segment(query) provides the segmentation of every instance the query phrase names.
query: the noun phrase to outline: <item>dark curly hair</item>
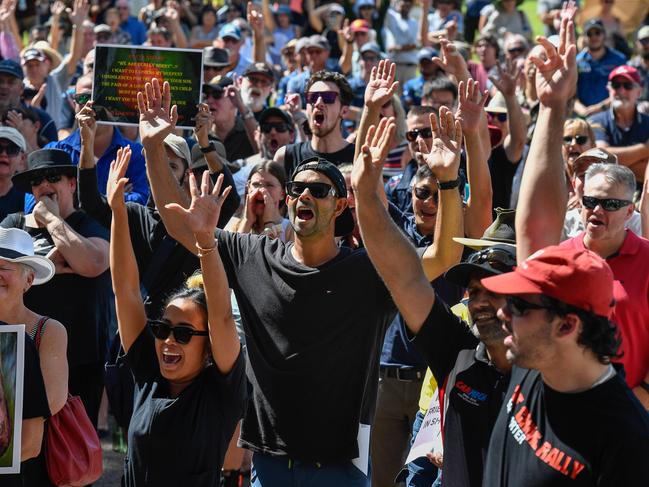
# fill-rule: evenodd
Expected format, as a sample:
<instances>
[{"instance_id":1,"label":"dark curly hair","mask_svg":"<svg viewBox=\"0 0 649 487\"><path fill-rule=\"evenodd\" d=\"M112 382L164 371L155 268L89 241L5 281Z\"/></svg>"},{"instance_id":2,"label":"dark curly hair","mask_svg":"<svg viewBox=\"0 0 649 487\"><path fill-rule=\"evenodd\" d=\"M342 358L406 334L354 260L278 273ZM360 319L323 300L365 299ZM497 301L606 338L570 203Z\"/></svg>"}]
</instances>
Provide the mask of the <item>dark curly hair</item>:
<instances>
[{"instance_id":1,"label":"dark curly hair","mask_svg":"<svg viewBox=\"0 0 649 487\"><path fill-rule=\"evenodd\" d=\"M581 345L591 350L602 364L609 364L612 358L618 358L622 355L619 351L621 341L618 326L607 318L568 304L547 296L543 296L542 301L552 308L550 312L560 316L564 316L568 314L576 314L582 322L582 329L577 341Z\"/></svg>"},{"instance_id":2,"label":"dark curly hair","mask_svg":"<svg viewBox=\"0 0 649 487\"><path fill-rule=\"evenodd\" d=\"M342 74L335 72L325 70L321 70L311 75L306 86L305 92L308 93L313 84L319 81L331 83L335 84L338 88L340 93L340 101L343 106L349 106L353 98L353 93L348 81Z\"/></svg>"}]
</instances>

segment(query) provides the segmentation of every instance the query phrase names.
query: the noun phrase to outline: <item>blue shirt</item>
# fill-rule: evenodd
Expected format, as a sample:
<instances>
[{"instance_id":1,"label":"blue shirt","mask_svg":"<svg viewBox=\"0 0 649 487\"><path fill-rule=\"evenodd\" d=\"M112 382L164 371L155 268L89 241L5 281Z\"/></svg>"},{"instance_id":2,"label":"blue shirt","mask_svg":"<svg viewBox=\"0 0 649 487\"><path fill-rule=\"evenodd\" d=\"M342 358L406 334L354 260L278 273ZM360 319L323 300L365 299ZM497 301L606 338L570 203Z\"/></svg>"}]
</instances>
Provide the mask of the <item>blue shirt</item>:
<instances>
[{"instance_id":1,"label":"blue shirt","mask_svg":"<svg viewBox=\"0 0 649 487\"><path fill-rule=\"evenodd\" d=\"M405 322L399 312L386 331L380 362L381 366L418 369L425 370L426 363L409 338ZM403 212L389 202L389 212L392 219L414 245L418 248L418 252L421 256L427 247L432 244L433 240L432 236L422 236L417 229L414 216ZM446 281L443 277L439 277L431 283L437 295L447 303L457 303L462 298L463 289Z\"/></svg>"},{"instance_id":2,"label":"blue shirt","mask_svg":"<svg viewBox=\"0 0 649 487\"><path fill-rule=\"evenodd\" d=\"M355 76L347 78L349 83L352 90L353 96L351 106L362 108L364 107L364 97L367 86L367 84L362 77L358 76Z\"/></svg>"},{"instance_id":3,"label":"blue shirt","mask_svg":"<svg viewBox=\"0 0 649 487\"><path fill-rule=\"evenodd\" d=\"M412 205L411 182L418 168L416 161L412 158L406 166L402 174L393 177L389 179L385 186L385 189L388 201L392 203L401 211L405 213L412 213Z\"/></svg>"},{"instance_id":4,"label":"blue shirt","mask_svg":"<svg viewBox=\"0 0 649 487\"><path fill-rule=\"evenodd\" d=\"M646 143L649 139L649 115L643 114L636 110L636 115L632 125L626 131L620 128L615 121L613 108L606 111L598 113L589 118L589 121L594 130L596 140L605 142L614 147L628 146L639 143Z\"/></svg>"},{"instance_id":5,"label":"blue shirt","mask_svg":"<svg viewBox=\"0 0 649 487\"><path fill-rule=\"evenodd\" d=\"M403 87L402 103L406 106L421 105L421 100L423 92L423 88L425 83L423 76L420 76L409 80L404 83Z\"/></svg>"},{"instance_id":6,"label":"blue shirt","mask_svg":"<svg viewBox=\"0 0 649 487\"><path fill-rule=\"evenodd\" d=\"M605 48L607 53L599 60L594 60L589 52L586 48L578 54L576 59L578 70L577 97L584 106L590 106L600 102L608 98L607 86L609 73L615 68L626 63L626 57L620 52L610 48Z\"/></svg>"},{"instance_id":7,"label":"blue shirt","mask_svg":"<svg viewBox=\"0 0 649 487\"><path fill-rule=\"evenodd\" d=\"M106 189L111 162L116 159L117 149L130 145L132 153L126 176L133 187L133 191L125 193L125 200L136 202L146 206L149 196L149 187L146 173L144 156L142 154L142 145L125 138L118 129L114 127L114 133L110 145L96 163L99 192L106 196ZM81 145L79 129L77 129L68 137L60 141L47 144L45 148L60 149L70 154L73 164L78 166L79 162ZM35 201L32 194L27 194L25 201L25 211L30 212L33 208Z\"/></svg>"},{"instance_id":8,"label":"blue shirt","mask_svg":"<svg viewBox=\"0 0 649 487\"><path fill-rule=\"evenodd\" d=\"M143 44L146 40L146 26L134 16L129 16L127 20L120 25L121 29L129 34L131 38L131 43L134 45L139 45Z\"/></svg>"}]
</instances>

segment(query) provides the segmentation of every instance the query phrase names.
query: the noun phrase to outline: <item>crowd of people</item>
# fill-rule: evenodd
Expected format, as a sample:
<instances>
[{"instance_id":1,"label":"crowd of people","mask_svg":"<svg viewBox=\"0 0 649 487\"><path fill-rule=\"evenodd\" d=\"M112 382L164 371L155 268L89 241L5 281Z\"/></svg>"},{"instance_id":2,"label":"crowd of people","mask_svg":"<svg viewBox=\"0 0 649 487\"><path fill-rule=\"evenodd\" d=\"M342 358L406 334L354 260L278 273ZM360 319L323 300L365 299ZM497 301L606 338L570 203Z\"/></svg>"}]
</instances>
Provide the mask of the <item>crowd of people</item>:
<instances>
[{"instance_id":1,"label":"crowd of people","mask_svg":"<svg viewBox=\"0 0 649 487\"><path fill-rule=\"evenodd\" d=\"M393 0L241 2L89 0L1 0L0 21L0 324L25 324L25 365L20 474L0 475L0 486L51 486L43 446L49 420L64 407L69 394L80 397L91 422L102 435L115 421L127 431L122 485L129 486L485 486L646 486L649 478L649 24L625 32L610 0L604 0L587 19L573 1L538 0L538 14L546 34L534 40L532 24L517 0ZM203 50L202 88L193 130L178 129L170 82L155 78L138 88L138 126L101 123L92 102L96 44ZM438 433L443 446L405 463L413 442ZM432 434L430 412L440 411ZM125 374L109 373L117 364Z\"/></svg>"}]
</instances>

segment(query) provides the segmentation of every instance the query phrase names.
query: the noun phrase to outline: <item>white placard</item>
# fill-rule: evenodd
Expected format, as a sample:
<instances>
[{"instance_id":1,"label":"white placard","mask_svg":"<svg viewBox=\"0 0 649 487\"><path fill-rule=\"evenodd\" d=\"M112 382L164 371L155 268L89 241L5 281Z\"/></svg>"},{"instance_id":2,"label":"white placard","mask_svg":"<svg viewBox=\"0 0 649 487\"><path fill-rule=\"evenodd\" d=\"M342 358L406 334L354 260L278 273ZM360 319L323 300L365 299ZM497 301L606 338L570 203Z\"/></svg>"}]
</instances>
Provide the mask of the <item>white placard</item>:
<instances>
[{"instance_id":1,"label":"white placard","mask_svg":"<svg viewBox=\"0 0 649 487\"><path fill-rule=\"evenodd\" d=\"M0 388L2 388L0 400L0 430L4 432L0 434L0 474L11 474L20 473L21 441L23 400L25 336L24 325L0 325Z\"/></svg>"},{"instance_id":2,"label":"white placard","mask_svg":"<svg viewBox=\"0 0 649 487\"><path fill-rule=\"evenodd\" d=\"M357 441L359 453L359 456L351 461L363 474L368 475L369 465L369 447L371 426L366 424L359 423L359 428L357 437Z\"/></svg>"},{"instance_id":3,"label":"white placard","mask_svg":"<svg viewBox=\"0 0 649 487\"><path fill-rule=\"evenodd\" d=\"M425 457L427 453L443 453L442 435L441 426L441 408L439 400L438 389L436 389L431 400L429 408L425 415L420 428L414 441L407 458L406 464L420 457Z\"/></svg>"}]
</instances>

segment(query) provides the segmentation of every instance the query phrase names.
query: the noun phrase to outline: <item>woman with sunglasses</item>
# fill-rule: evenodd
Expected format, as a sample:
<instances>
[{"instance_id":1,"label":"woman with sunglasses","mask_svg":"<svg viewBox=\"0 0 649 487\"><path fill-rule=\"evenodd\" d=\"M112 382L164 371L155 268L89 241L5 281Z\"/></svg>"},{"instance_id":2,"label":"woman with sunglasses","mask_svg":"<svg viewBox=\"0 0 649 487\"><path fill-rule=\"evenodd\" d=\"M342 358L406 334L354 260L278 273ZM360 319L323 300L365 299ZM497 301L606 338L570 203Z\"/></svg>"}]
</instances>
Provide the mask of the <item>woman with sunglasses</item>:
<instances>
[{"instance_id":1,"label":"woman with sunglasses","mask_svg":"<svg viewBox=\"0 0 649 487\"><path fill-rule=\"evenodd\" d=\"M124 176L130 155L129 148L120 151L111 166L107 195L112 215L110 259L120 337L136 383L134 409L128 432L128 451L124 472L124 485L129 487L143 485L165 485L218 486L224 456L238 420L241 416L246 392L243 361L231 310L229 292L223 266L215 246L214 233L222 204L230 191L229 187L219 196L223 179L219 178L213 191L209 194L209 175L205 171L199 190L194 175L190 175L192 201L189 210L175 206L194 233L203 275L203 287L184 287L169 299L160 320L148 321L140 294L139 276L131 242L124 196L124 187L128 181Z\"/></svg>"},{"instance_id":2,"label":"woman with sunglasses","mask_svg":"<svg viewBox=\"0 0 649 487\"><path fill-rule=\"evenodd\" d=\"M575 167L575 161L579 158L581 154L595 147L595 136L592 128L586 120L579 118L567 119L564 125L562 151L566 172L567 182L569 194L568 209L578 208L580 205L579 198L576 194L574 189Z\"/></svg>"},{"instance_id":3,"label":"woman with sunglasses","mask_svg":"<svg viewBox=\"0 0 649 487\"><path fill-rule=\"evenodd\" d=\"M265 234L274 238L278 238L284 242L293 240L293 232L288 219L284 216L286 211L285 202L285 196L286 173L280 164L273 161L265 161L254 166L250 172L245 191L245 203L241 217L233 217L225 229L237 233Z\"/></svg>"}]
</instances>

